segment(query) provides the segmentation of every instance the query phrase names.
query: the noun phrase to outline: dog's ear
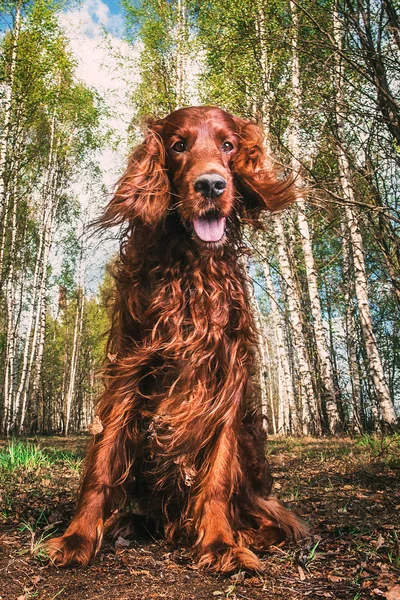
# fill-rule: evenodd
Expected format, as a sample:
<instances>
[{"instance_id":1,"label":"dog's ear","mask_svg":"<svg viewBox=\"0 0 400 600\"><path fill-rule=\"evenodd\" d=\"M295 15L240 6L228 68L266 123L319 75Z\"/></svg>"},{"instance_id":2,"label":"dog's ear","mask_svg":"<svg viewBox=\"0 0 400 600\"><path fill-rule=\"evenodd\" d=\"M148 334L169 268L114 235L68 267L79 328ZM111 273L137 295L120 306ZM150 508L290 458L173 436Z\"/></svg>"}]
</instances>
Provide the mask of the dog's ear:
<instances>
[{"instance_id":1,"label":"dog's ear","mask_svg":"<svg viewBox=\"0 0 400 600\"><path fill-rule=\"evenodd\" d=\"M167 212L170 200L170 188L166 165L166 154L161 135L162 131L162 123L148 123L148 128L144 142L135 148L130 156L127 169L117 184L116 192L99 220L99 224L105 226L111 226L138 219L143 223L153 227L162 221Z\"/></svg>"},{"instance_id":2,"label":"dog's ear","mask_svg":"<svg viewBox=\"0 0 400 600\"><path fill-rule=\"evenodd\" d=\"M240 141L238 151L233 160L232 169L236 179L237 187L243 198L246 214L251 218L258 218L262 210L266 209L272 212L278 212L296 200L297 192L293 175L279 180L277 172L266 154L263 135L259 127L254 122L236 119Z\"/></svg>"}]
</instances>

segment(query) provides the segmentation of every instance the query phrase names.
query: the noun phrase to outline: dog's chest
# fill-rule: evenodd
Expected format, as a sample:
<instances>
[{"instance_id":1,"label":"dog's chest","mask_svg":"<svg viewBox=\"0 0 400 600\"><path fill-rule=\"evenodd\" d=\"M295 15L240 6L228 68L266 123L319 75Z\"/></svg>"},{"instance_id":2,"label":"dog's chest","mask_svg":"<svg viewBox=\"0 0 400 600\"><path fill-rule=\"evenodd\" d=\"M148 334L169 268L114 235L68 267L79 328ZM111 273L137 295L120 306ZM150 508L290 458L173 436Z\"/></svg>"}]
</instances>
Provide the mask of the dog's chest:
<instances>
[{"instance_id":1,"label":"dog's chest","mask_svg":"<svg viewBox=\"0 0 400 600\"><path fill-rule=\"evenodd\" d=\"M184 357L187 353L207 351L216 354L220 351L222 345L229 346L231 338L236 340L239 333L244 339L249 336L249 315L246 288L243 275L237 265L229 272L226 263L211 263L201 268L175 269L157 280L147 313L149 319L147 331L151 331L152 340L163 340L171 350L179 349Z\"/></svg>"}]
</instances>

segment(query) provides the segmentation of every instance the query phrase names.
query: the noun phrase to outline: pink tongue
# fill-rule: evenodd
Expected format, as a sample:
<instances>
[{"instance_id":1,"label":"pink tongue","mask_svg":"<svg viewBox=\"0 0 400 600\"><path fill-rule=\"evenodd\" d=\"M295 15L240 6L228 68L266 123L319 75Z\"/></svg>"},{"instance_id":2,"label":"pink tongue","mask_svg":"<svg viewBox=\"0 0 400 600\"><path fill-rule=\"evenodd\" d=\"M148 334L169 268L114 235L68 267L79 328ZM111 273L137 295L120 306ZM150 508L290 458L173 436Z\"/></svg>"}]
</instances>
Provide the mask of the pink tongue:
<instances>
[{"instance_id":1,"label":"pink tongue","mask_svg":"<svg viewBox=\"0 0 400 600\"><path fill-rule=\"evenodd\" d=\"M194 229L199 238L203 241L210 242L217 242L222 238L224 233L226 217L219 218L214 215L204 215L204 216L195 218L193 222Z\"/></svg>"}]
</instances>

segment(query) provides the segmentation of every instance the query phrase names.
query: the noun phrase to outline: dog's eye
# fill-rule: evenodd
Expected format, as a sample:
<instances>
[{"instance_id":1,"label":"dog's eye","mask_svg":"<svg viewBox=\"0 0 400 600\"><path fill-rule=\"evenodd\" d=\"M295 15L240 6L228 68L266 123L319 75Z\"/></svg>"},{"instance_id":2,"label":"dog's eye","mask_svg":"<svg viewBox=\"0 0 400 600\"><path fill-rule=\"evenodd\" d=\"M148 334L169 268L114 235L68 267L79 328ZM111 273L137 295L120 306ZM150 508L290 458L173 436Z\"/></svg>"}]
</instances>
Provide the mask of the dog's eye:
<instances>
[{"instance_id":1,"label":"dog's eye","mask_svg":"<svg viewBox=\"0 0 400 600\"><path fill-rule=\"evenodd\" d=\"M230 153L234 148L233 144L231 142L227 141L225 141L222 146L223 151L227 153Z\"/></svg>"},{"instance_id":2,"label":"dog's eye","mask_svg":"<svg viewBox=\"0 0 400 600\"><path fill-rule=\"evenodd\" d=\"M180 153L184 152L186 149L186 147L184 143L180 141L177 141L172 147L172 148L175 152Z\"/></svg>"}]
</instances>

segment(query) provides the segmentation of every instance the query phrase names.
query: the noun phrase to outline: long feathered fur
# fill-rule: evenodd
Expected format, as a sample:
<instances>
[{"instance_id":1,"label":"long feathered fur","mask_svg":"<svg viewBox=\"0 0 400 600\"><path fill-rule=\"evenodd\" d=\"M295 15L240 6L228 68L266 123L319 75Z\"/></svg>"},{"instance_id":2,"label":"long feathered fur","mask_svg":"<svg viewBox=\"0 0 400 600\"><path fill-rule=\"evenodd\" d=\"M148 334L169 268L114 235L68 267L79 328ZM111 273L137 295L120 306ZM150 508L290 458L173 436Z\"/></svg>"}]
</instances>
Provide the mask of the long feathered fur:
<instances>
[{"instance_id":1,"label":"long feathered fur","mask_svg":"<svg viewBox=\"0 0 400 600\"><path fill-rule=\"evenodd\" d=\"M253 552L288 538L298 539L306 535L306 527L271 495L272 480L264 452L264 437L251 386L255 341L255 331L246 290L246 277L238 260L241 249L241 220L257 225L261 210L279 210L295 199L294 182L277 178L264 153L261 133L255 124L238 119L215 107L197 107L178 111L150 125L144 143L135 149L115 194L100 221L103 226L126 224L120 254L115 270L116 290L108 352L114 357L105 370L105 391L100 399L97 412L104 430L95 437L86 462L86 468L76 515L65 534L49 542L49 554L58 565L89 562L101 545L104 523L111 512L133 498L137 510L161 526L168 540L191 543L200 567L227 572L238 567L259 569L259 560ZM226 218L224 237L215 243L201 241L191 225L194 219L208 209ZM197 176L212 171L225 179L226 189L213 199L195 191ZM174 140L184 140L186 150L177 152Z\"/></svg>"}]
</instances>

